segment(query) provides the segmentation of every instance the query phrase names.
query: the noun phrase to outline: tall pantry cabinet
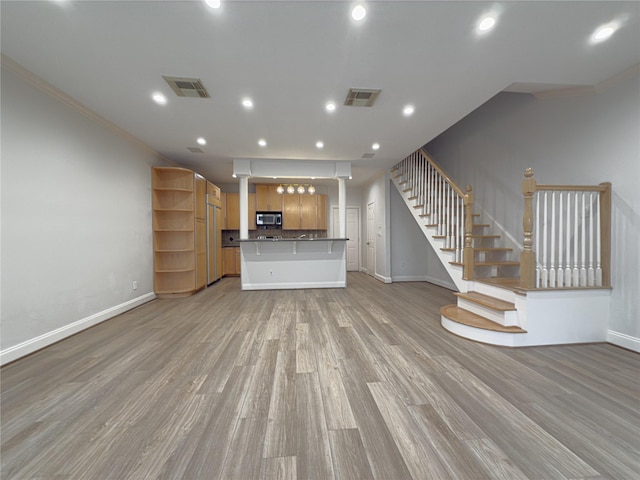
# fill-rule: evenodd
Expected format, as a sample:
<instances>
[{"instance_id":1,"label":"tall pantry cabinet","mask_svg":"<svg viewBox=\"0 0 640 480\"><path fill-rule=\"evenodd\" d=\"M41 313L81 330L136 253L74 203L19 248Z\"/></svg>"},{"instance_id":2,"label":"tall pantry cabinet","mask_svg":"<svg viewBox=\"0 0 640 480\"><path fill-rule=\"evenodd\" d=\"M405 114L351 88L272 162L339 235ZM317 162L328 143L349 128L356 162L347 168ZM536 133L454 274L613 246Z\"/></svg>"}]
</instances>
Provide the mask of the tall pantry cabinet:
<instances>
[{"instance_id":1,"label":"tall pantry cabinet","mask_svg":"<svg viewBox=\"0 0 640 480\"><path fill-rule=\"evenodd\" d=\"M207 260L206 199L207 183L204 178L188 169L173 167L154 167L152 171L153 238L154 246L154 289L158 297L176 297L190 295L207 285Z\"/></svg>"}]
</instances>

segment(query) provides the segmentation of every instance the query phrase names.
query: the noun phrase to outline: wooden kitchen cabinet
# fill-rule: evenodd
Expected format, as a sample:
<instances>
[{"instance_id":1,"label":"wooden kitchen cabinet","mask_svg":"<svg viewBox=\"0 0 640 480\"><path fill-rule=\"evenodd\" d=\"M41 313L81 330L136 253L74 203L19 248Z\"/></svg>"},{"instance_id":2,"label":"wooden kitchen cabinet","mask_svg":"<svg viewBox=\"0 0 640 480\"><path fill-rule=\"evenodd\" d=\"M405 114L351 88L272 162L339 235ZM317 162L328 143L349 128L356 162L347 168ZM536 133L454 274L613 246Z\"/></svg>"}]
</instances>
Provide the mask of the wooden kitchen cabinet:
<instances>
[{"instance_id":1,"label":"wooden kitchen cabinet","mask_svg":"<svg viewBox=\"0 0 640 480\"><path fill-rule=\"evenodd\" d=\"M195 218L205 220L206 218L206 202L207 182L205 178L198 174L195 174Z\"/></svg>"},{"instance_id":2,"label":"wooden kitchen cabinet","mask_svg":"<svg viewBox=\"0 0 640 480\"><path fill-rule=\"evenodd\" d=\"M227 276L236 276L240 275L240 247L223 247L223 253L224 275Z\"/></svg>"},{"instance_id":3,"label":"wooden kitchen cabinet","mask_svg":"<svg viewBox=\"0 0 640 480\"><path fill-rule=\"evenodd\" d=\"M317 195L317 230L328 230L328 214L327 195L321 194Z\"/></svg>"},{"instance_id":4,"label":"wooden kitchen cabinet","mask_svg":"<svg viewBox=\"0 0 640 480\"><path fill-rule=\"evenodd\" d=\"M294 194L285 194L282 196L283 204L283 230L326 230L327 220L326 203L326 195Z\"/></svg>"},{"instance_id":5,"label":"wooden kitchen cabinet","mask_svg":"<svg viewBox=\"0 0 640 480\"><path fill-rule=\"evenodd\" d=\"M226 193L226 221L225 230L240 230L240 208L239 193ZM256 194L248 194L248 230L256 230Z\"/></svg>"},{"instance_id":6,"label":"wooden kitchen cabinet","mask_svg":"<svg viewBox=\"0 0 640 480\"><path fill-rule=\"evenodd\" d=\"M282 198L283 196L277 192L278 185L262 184L256 184L256 210L261 212L264 211L274 211L279 212L283 210Z\"/></svg>"},{"instance_id":7,"label":"wooden kitchen cabinet","mask_svg":"<svg viewBox=\"0 0 640 480\"><path fill-rule=\"evenodd\" d=\"M239 201L239 194L235 193L226 193L226 230L240 230Z\"/></svg>"}]
</instances>

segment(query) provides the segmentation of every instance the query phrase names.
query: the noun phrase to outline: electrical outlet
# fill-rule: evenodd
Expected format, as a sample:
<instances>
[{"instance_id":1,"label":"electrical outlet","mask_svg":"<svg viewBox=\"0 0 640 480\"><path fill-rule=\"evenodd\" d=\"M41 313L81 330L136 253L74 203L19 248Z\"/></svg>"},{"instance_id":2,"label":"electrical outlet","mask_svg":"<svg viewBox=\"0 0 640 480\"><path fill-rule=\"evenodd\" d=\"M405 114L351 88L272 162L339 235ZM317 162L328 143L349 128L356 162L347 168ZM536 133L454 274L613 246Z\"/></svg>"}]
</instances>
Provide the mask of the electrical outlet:
<instances>
[{"instance_id":1,"label":"electrical outlet","mask_svg":"<svg viewBox=\"0 0 640 480\"><path fill-rule=\"evenodd\" d=\"M134 280L132 284L132 288L133 290L137 290L138 286L138 282Z\"/></svg>"}]
</instances>

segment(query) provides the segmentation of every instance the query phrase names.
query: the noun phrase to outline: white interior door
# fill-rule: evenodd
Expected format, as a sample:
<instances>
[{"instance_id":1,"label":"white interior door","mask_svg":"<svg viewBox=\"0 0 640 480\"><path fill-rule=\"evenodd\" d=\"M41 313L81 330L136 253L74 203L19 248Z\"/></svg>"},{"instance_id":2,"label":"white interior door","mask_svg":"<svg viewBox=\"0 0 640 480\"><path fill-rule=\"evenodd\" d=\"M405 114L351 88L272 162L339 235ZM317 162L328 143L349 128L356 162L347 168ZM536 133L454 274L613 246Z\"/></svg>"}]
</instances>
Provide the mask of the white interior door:
<instances>
[{"instance_id":1,"label":"white interior door","mask_svg":"<svg viewBox=\"0 0 640 480\"><path fill-rule=\"evenodd\" d=\"M367 248L367 273L372 276L375 276L375 202L372 202L367 205L367 240L366 244Z\"/></svg>"},{"instance_id":2,"label":"white interior door","mask_svg":"<svg viewBox=\"0 0 640 480\"><path fill-rule=\"evenodd\" d=\"M360 271L360 208L356 207L346 207L346 235L349 240L346 242L347 266L347 271ZM335 237L339 235L339 207L333 207L332 212L332 226Z\"/></svg>"}]
</instances>

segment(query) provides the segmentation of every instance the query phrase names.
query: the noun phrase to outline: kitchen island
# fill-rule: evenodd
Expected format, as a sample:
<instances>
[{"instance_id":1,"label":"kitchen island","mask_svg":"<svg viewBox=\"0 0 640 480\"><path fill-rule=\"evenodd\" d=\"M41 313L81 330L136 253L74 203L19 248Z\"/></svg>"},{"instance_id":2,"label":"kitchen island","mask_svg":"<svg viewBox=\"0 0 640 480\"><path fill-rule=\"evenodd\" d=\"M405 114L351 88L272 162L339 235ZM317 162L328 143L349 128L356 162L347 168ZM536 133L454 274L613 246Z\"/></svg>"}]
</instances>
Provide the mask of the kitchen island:
<instances>
[{"instance_id":1,"label":"kitchen island","mask_svg":"<svg viewBox=\"0 0 640 480\"><path fill-rule=\"evenodd\" d=\"M297 289L318 288L346 288L346 238L286 238L284 239L247 239L238 241L241 251L241 282L243 290Z\"/></svg>"}]
</instances>

